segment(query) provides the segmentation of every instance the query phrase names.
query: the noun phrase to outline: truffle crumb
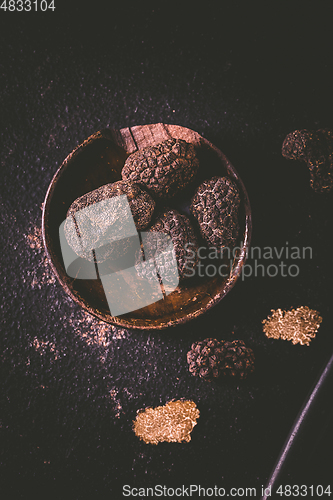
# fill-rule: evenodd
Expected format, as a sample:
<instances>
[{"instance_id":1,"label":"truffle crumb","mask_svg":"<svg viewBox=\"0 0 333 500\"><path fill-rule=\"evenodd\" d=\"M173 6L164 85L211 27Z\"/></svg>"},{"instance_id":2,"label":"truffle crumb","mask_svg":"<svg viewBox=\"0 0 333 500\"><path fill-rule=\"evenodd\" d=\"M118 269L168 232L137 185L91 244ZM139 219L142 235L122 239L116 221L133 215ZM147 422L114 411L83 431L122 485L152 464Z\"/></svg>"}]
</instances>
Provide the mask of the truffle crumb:
<instances>
[{"instance_id":1,"label":"truffle crumb","mask_svg":"<svg viewBox=\"0 0 333 500\"><path fill-rule=\"evenodd\" d=\"M42 250L43 248L42 234L42 230L41 227L39 227L35 226L30 234L26 235L25 236L28 244L31 249Z\"/></svg>"},{"instance_id":2,"label":"truffle crumb","mask_svg":"<svg viewBox=\"0 0 333 500\"><path fill-rule=\"evenodd\" d=\"M296 309L292 309L288 311L282 311L281 309L271 310L272 314L267 319L262 321L263 325L263 330L266 336L270 338L288 340L292 341L293 344L309 345L312 338L315 338L317 332L322 322L322 318L318 312L307 307L308 306L303 306Z\"/></svg>"},{"instance_id":3,"label":"truffle crumb","mask_svg":"<svg viewBox=\"0 0 333 500\"><path fill-rule=\"evenodd\" d=\"M48 352L52 352L54 355L54 359L57 360L60 354L55 344L49 341L44 341L40 340L36 337L35 337L32 343L32 345L35 349L41 356L46 354Z\"/></svg>"},{"instance_id":4,"label":"truffle crumb","mask_svg":"<svg viewBox=\"0 0 333 500\"><path fill-rule=\"evenodd\" d=\"M197 423L196 421L199 417L199 411L193 401L184 401L178 400L168 402L166 405L139 411L138 412L133 428L136 435L147 444L157 444L164 441L169 442L189 442L191 438L190 434Z\"/></svg>"},{"instance_id":5,"label":"truffle crumb","mask_svg":"<svg viewBox=\"0 0 333 500\"><path fill-rule=\"evenodd\" d=\"M41 289L44 285L56 284L56 278L52 271L49 261L44 250L42 236L42 231L41 227L36 226L32 228L31 233L24 235L27 244L34 252L36 256L36 264L31 268L26 270L23 276L22 275L23 282L29 282L32 288L37 288Z\"/></svg>"}]
</instances>

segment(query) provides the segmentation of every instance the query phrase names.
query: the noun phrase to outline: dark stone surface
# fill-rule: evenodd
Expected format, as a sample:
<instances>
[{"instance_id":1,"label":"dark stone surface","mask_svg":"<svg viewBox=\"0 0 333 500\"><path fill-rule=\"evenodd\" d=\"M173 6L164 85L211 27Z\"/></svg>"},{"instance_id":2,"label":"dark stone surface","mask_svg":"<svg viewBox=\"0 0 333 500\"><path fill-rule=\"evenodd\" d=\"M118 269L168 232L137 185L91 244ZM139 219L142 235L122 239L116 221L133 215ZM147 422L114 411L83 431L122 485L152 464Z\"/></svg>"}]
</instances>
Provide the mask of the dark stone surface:
<instances>
[{"instance_id":1,"label":"dark stone surface","mask_svg":"<svg viewBox=\"0 0 333 500\"><path fill-rule=\"evenodd\" d=\"M128 4L115 8L98 2L85 7L62 5L55 0L55 13L1 12L0 44L1 198L1 330L0 461L4 498L26 498L28 490L52 498L122 498L122 485L146 487L158 484L172 486L195 484L225 487L256 487L258 494L267 479L290 428L332 347L332 194L314 194L309 185L309 175L304 165L282 158L281 148L284 137L295 129L332 127L332 71L330 15L320 6L277 12L267 7L263 22L259 6L237 2L234 7L211 5ZM160 122L177 124L194 129L222 150L238 171L247 188L253 211L253 247L311 246L314 257L284 263L300 265L298 277L249 277L239 282L223 301L206 315L186 325L162 332L123 332L110 329L106 347L94 341L92 331L103 331L103 325L89 321L46 271L42 249L32 248L26 236L41 226L41 205L53 175L68 153L91 134L107 126L117 128ZM255 351L256 371L246 381L209 384L189 374L185 356L192 342L209 336L227 340L242 339ZM131 428L137 409L162 404L173 398L193 398L201 413L189 444L147 445L137 439ZM289 308L306 305L319 311L324 319L315 340L307 347L265 338L261 323L273 308ZM319 462L306 482L315 484ZM279 259L257 263L279 265Z\"/></svg>"}]
</instances>

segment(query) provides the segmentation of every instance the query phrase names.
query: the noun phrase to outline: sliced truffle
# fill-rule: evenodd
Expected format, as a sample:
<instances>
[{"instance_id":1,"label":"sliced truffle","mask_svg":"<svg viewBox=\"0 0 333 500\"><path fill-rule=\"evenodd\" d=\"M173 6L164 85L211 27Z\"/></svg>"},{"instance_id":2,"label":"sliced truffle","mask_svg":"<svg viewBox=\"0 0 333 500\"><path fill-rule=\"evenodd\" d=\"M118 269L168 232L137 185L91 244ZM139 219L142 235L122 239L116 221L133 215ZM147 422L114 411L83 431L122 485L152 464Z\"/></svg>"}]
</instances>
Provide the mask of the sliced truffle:
<instances>
[{"instance_id":1,"label":"sliced truffle","mask_svg":"<svg viewBox=\"0 0 333 500\"><path fill-rule=\"evenodd\" d=\"M200 413L195 403L189 400L177 400L169 402L163 406L159 406L155 408L148 408L138 411L134 422L133 429L136 435L147 444L157 444L160 442L177 442L179 443L191 441L191 433L194 427L197 423Z\"/></svg>"},{"instance_id":2,"label":"sliced truffle","mask_svg":"<svg viewBox=\"0 0 333 500\"><path fill-rule=\"evenodd\" d=\"M262 321L263 325L263 331L268 338L288 340L294 344L309 345L312 339L316 337L316 334L322 322L322 318L318 311L311 309L306 306L302 306L295 309L285 310L278 309L276 310L271 310L272 315Z\"/></svg>"}]
</instances>

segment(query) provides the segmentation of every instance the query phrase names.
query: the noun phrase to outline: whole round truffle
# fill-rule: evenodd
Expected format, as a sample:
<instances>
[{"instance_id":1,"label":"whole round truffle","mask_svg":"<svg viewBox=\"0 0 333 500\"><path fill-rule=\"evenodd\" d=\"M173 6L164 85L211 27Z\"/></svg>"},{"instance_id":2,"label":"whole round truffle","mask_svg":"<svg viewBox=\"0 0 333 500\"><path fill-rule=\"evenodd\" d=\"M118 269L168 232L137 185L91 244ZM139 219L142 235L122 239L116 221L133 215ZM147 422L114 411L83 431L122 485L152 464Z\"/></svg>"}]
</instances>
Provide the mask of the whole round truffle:
<instances>
[{"instance_id":1,"label":"whole round truffle","mask_svg":"<svg viewBox=\"0 0 333 500\"><path fill-rule=\"evenodd\" d=\"M122 170L122 179L134 182L147 189L150 193L158 198L170 198L187 186L193 178L198 170L199 164L193 144L180 139L170 139L153 146L144 148L130 155L127 159Z\"/></svg>"},{"instance_id":2,"label":"whole round truffle","mask_svg":"<svg viewBox=\"0 0 333 500\"><path fill-rule=\"evenodd\" d=\"M156 279L155 263L158 259L158 265L161 277L166 281L175 282L174 254L176 259L179 279L184 279L194 275L194 271L198 261L198 242L188 217L173 209L167 208L158 215L146 234L144 240L145 265L140 264L137 269L138 275L147 279ZM162 233L170 236L173 246L173 251L166 247L165 241L155 236ZM191 256L194 255L190 260L188 253L188 248L192 251ZM137 263L142 261L141 256L137 255Z\"/></svg>"},{"instance_id":3,"label":"whole round truffle","mask_svg":"<svg viewBox=\"0 0 333 500\"><path fill-rule=\"evenodd\" d=\"M126 229L131 221L125 212L120 197L118 204L116 198L122 195L126 195L136 229L141 230L148 226L155 208L155 203L151 196L138 185L129 181L120 181L104 185L76 199L68 210L64 227L64 234L69 245L78 256L93 261L92 249L99 249L97 262L102 262L111 256L119 255L126 250L125 246L126 242L117 241L123 231L126 237ZM110 199L114 200L112 204L108 203Z\"/></svg>"},{"instance_id":4,"label":"whole round truffle","mask_svg":"<svg viewBox=\"0 0 333 500\"><path fill-rule=\"evenodd\" d=\"M202 237L209 243L218 247L232 247L235 243L239 231L238 216L238 210L240 203L240 197L239 192L234 182L227 177L220 177L216 176L203 182L198 188L191 202L190 209L193 216L197 219Z\"/></svg>"}]
</instances>

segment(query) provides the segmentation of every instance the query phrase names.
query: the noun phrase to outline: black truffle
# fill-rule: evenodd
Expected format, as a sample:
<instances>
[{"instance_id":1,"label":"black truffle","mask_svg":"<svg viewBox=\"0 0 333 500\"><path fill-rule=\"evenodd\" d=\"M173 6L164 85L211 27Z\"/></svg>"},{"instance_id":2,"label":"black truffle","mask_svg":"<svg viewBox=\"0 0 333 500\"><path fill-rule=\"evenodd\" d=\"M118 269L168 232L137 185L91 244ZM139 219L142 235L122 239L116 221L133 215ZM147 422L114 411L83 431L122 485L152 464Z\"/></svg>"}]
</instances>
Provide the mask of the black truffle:
<instances>
[{"instance_id":1,"label":"black truffle","mask_svg":"<svg viewBox=\"0 0 333 500\"><path fill-rule=\"evenodd\" d=\"M238 216L238 210L240 203L240 196L237 188L234 182L227 177L219 177L215 176L210 179L203 182L197 190L191 202L190 210L193 216L197 219L202 237L209 243L217 247L232 247L235 243L239 231Z\"/></svg>"},{"instance_id":2,"label":"black truffle","mask_svg":"<svg viewBox=\"0 0 333 500\"><path fill-rule=\"evenodd\" d=\"M220 368L223 358L224 350L223 343L213 338L209 338L202 341L199 341L192 344L191 349L187 354L187 361L189 365L189 370L193 375L198 376L208 381L212 381L220 376Z\"/></svg>"},{"instance_id":3,"label":"black truffle","mask_svg":"<svg viewBox=\"0 0 333 500\"><path fill-rule=\"evenodd\" d=\"M285 158L305 161L310 171L310 185L317 193L328 192L332 189L333 183L333 131L330 129L320 129L316 131L309 131L304 129L302 130L297 130L287 135L282 146L282 154Z\"/></svg>"},{"instance_id":4,"label":"black truffle","mask_svg":"<svg viewBox=\"0 0 333 500\"><path fill-rule=\"evenodd\" d=\"M248 375L254 371L254 354L252 349L246 347L245 343L241 340L236 340L231 342L226 341L222 341L223 345L223 361L221 364L221 372L224 376L228 376L235 377L241 379L245 379Z\"/></svg>"},{"instance_id":5,"label":"black truffle","mask_svg":"<svg viewBox=\"0 0 333 500\"><path fill-rule=\"evenodd\" d=\"M227 341L209 338L202 341L196 342L192 344L191 349L187 354L187 361L189 365L189 370L192 374L200 377L208 381L216 379L221 375L229 377L234 377L240 379L245 379L248 375L254 371L254 354L252 349L246 347L245 343L241 340Z\"/></svg>"},{"instance_id":6,"label":"black truffle","mask_svg":"<svg viewBox=\"0 0 333 500\"><path fill-rule=\"evenodd\" d=\"M170 198L187 186L193 178L198 170L199 164L193 144L180 139L169 139L154 146L148 147L131 154L126 161L122 171L122 179L134 182L147 189L150 193L158 198Z\"/></svg>"},{"instance_id":7,"label":"black truffle","mask_svg":"<svg viewBox=\"0 0 333 500\"><path fill-rule=\"evenodd\" d=\"M120 236L122 231L126 231L126 224L132 223L128 218L128 214L122 210L122 205L118 205L115 198L121 195L126 195L134 222L137 230L145 229L150 222L155 208L155 203L151 196L139 186L129 181L120 181L104 185L78 198L73 202L68 211L64 228L64 232L69 245L77 255L90 261L94 260L92 249L99 248L97 262L102 262L111 256L119 256L126 250L124 241L117 242L115 236ZM112 199L116 202L111 207L106 203L102 203ZM84 210L94 206L94 210Z\"/></svg>"},{"instance_id":8,"label":"black truffle","mask_svg":"<svg viewBox=\"0 0 333 500\"><path fill-rule=\"evenodd\" d=\"M193 271L198 261L198 243L188 217L173 209L165 208L165 210L158 215L149 229L146 233L144 248L144 255L147 265L139 267L138 275L150 279L155 279L155 266L154 261L158 260L158 265L163 280L174 282L175 278L174 255L177 262L177 267L179 279L183 279L193 275ZM167 243L165 240L157 238L159 233L163 233L169 235L173 244L174 254L172 250L166 251L165 247ZM188 257L187 248L188 244L195 256L191 261ZM137 256L137 261L141 260L141 256Z\"/></svg>"}]
</instances>

